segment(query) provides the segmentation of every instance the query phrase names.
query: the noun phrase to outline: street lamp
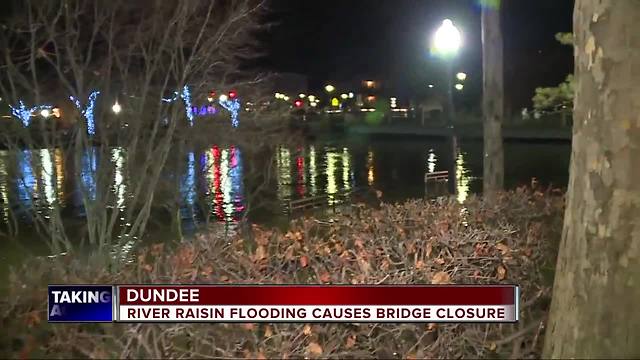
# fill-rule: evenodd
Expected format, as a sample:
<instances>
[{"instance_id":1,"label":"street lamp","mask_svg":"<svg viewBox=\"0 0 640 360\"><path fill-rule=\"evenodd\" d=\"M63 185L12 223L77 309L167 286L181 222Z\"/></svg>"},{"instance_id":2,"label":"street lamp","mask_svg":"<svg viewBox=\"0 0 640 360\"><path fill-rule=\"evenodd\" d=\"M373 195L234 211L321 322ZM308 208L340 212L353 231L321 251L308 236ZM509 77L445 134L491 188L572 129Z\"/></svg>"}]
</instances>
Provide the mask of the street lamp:
<instances>
[{"instance_id":1,"label":"street lamp","mask_svg":"<svg viewBox=\"0 0 640 360\"><path fill-rule=\"evenodd\" d=\"M450 19L445 19L437 30L433 38L432 50L434 54L440 57L447 62L448 71L447 72L447 78L448 112L449 124L450 128L453 128L454 111L453 96L453 57L457 54L462 42L462 37L460 31L458 30Z\"/></svg>"},{"instance_id":2,"label":"street lamp","mask_svg":"<svg viewBox=\"0 0 640 360\"><path fill-rule=\"evenodd\" d=\"M466 80L467 76L467 74L463 72L460 72L456 74L456 78L461 81L462 81Z\"/></svg>"},{"instance_id":3,"label":"street lamp","mask_svg":"<svg viewBox=\"0 0 640 360\"><path fill-rule=\"evenodd\" d=\"M460 31L458 30L450 19L445 19L434 35L433 42L433 49L436 53L438 55L442 57L448 57L456 55L461 45L462 39Z\"/></svg>"},{"instance_id":4,"label":"street lamp","mask_svg":"<svg viewBox=\"0 0 640 360\"><path fill-rule=\"evenodd\" d=\"M121 105L116 101L114 105L112 107L112 111L116 114L120 113L121 111Z\"/></svg>"},{"instance_id":5,"label":"street lamp","mask_svg":"<svg viewBox=\"0 0 640 360\"><path fill-rule=\"evenodd\" d=\"M463 84L456 84L455 87L455 89L459 91L463 90L464 86Z\"/></svg>"},{"instance_id":6,"label":"street lamp","mask_svg":"<svg viewBox=\"0 0 640 360\"><path fill-rule=\"evenodd\" d=\"M453 59L457 54L462 42L462 37L460 32L450 19L445 19L434 35L432 47L432 52L437 56L447 62L447 98L448 102L447 111L449 126L451 133L451 143L453 159L457 159L457 140L454 134L454 111L455 113L453 98ZM455 166L449 172L450 189L455 194L457 191L456 183L457 183L456 171Z\"/></svg>"},{"instance_id":7,"label":"street lamp","mask_svg":"<svg viewBox=\"0 0 640 360\"><path fill-rule=\"evenodd\" d=\"M335 87L334 86L329 84L325 86L325 90L329 93L333 92L335 89Z\"/></svg>"}]
</instances>

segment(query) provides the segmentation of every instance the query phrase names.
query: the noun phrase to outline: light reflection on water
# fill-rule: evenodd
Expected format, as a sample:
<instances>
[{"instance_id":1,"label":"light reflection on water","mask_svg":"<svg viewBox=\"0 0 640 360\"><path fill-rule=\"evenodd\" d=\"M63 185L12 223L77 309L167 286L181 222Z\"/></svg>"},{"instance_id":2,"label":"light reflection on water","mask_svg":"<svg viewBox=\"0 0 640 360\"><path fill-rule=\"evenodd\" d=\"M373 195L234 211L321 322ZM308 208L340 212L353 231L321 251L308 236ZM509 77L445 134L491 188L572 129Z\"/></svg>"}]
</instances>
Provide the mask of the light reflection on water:
<instances>
[{"instance_id":1,"label":"light reflection on water","mask_svg":"<svg viewBox=\"0 0 640 360\"><path fill-rule=\"evenodd\" d=\"M272 155L275 160L274 184L270 192L282 207L269 210L279 215L288 201L308 197L326 195L329 206L343 201L340 194L363 187L373 187L384 192L385 199L393 201L408 197L422 197L424 193L424 173L450 169L450 163L454 160L458 201L463 204L470 194L479 190L481 166L481 146L459 149L455 161L445 145L440 144L396 142L392 145L368 143L357 145L329 145L325 143L313 143L298 148L278 146ZM0 151L0 217L6 224L11 209L36 207L44 211L57 203L65 207L80 208L84 206L77 192L84 189L90 199L96 199L96 188L110 189L110 196L101 196L110 202L108 206L122 210L126 209L137 179L129 172L136 169L124 148L111 148L107 154L110 178L107 184L98 184L96 170L101 166L98 151L92 148L80 157L78 173L74 168L74 158L60 149L25 151ZM208 218L233 223L242 217L247 207L244 189L253 180L245 178L243 154L240 148L232 146L212 146L208 148L189 151L178 160L179 167L173 166L161 180L173 177L178 184L167 186L178 195L183 220ZM525 184L528 174L535 175L537 170L526 168L531 159L507 163L508 169L515 168L524 173L521 177ZM564 147L547 152L557 158ZM524 153L534 153L527 145L522 147ZM259 164L257 168L266 168L268 164ZM541 159L537 164L547 164Z\"/></svg>"}]
</instances>

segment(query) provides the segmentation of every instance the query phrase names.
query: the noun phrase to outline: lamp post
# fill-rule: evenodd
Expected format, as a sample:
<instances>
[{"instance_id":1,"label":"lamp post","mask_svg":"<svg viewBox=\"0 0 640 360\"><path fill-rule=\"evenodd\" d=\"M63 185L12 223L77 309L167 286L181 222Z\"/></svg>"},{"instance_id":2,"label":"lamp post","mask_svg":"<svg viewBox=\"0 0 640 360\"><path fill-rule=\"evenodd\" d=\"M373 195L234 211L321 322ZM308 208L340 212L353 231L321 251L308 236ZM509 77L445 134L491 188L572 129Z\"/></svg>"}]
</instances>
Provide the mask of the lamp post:
<instances>
[{"instance_id":1,"label":"lamp post","mask_svg":"<svg viewBox=\"0 0 640 360\"><path fill-rule=\"evenodd\" d=\"M447 87L447 113L449 128L451 132L452 166L449 171L449 182L450 190L453 194L457 194L457 186L456 169L455 165L457 157L457 140L454 130L454 115L453 90L454 86L453 59L457 54L462 42L461 34L450 19L445 19L437 30L433 38L432 51L446 63L447 67L446 75L447 79L446 83Z\"/></svg>"},{"instance_id":2,"label":"lamp post","mask_svg":"<svg viewBox=\"0 0 640 360\"><path fill-rule=\"evenodd\" d=\"M433 46L432 51L447 63L447 100L449 128L453 128L454 113L453 94L453 59L457 54L462 42L461 38L461 34L450 19L445 19L437 30L433 38Z\"/></svg>"}]
</instances>

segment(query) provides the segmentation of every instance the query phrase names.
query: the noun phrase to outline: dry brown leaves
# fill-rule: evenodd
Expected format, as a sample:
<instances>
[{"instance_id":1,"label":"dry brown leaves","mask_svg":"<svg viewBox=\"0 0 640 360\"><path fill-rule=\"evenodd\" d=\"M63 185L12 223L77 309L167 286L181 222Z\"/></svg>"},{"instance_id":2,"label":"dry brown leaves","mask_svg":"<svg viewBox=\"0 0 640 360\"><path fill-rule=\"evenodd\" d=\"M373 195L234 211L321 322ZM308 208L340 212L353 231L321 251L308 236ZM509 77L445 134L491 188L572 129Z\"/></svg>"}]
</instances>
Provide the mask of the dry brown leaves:
<instances>
[{"instance_id":1,"label":"dry brown leaves","mask_svg":"<svg viewBox=\"0 0 640 360\"><path fill-rule=\"evenodd\" d=\"M105 278L104 271L72 264L56 268L55 276L43 276L50 268L48 264L40 265L41 271L24 271L11 282L12 299L21 299L9 312L27 314L47 303L40 290L47 282L76 283L130 283L165 282L177 273L183 282L268 283L405 284L480 284L515 283L520 285L523 303L540 292L549 294L539 269L554 239L562 232L562 197L541 196L525 190L519 190L499 197L499 203L492 208L471 197L463 206L452 200L413 200L397 205L382 204L378 209L355 206L352 213L335 215L331 224L304 219L294 220L285 234L253 225L251 231L223 241L213 241L209 235L198 241L182 244L172 251L160 245L140 250L138 261ZM311 325L281 324L236 326L184 324L163 324L147 328L138 336L126 339L121 327L102 327L100 339L113 339L105 342L85 336L86 345L109 357L155 357L150 344L163 343L166 347L165 357L192 357L200 351L207 356L222 358L322 357L335 354L344 357L417 356L447 358L510 357L512 347L499 341L519 331L517 326L476 324L321 324ZM54 357L71 357L72 350L80 331L96 331L84 324L60 331L31 315L5 317L2 322L16 336L26 339L25 320L35 328L47 327L48 336L39 343L42 348L51 350ZM533 346L523 351L539 356L540 341L534 341L535 333L519 338L518 346ZM538 308L523 308L521 314L524 325L544 315ZM190 334L187 346L183 340L185 332ZM127 331L134 331L136 324L127 325ZM214 351L210 339L216 339ZM118 344L129 344L126 349Z\"/></svg>"}]
</instances>

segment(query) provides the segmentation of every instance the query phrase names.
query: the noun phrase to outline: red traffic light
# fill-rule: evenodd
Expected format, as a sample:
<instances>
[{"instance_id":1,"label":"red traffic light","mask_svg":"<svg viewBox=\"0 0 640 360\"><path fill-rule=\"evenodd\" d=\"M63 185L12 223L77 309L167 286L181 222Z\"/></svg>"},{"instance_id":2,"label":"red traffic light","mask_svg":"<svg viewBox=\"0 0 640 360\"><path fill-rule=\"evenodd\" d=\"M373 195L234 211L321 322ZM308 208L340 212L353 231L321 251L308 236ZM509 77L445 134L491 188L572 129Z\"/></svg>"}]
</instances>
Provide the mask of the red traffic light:
<instances>
[{"instance_id":1,"label":"red traffic light","mask_svg":"<svg viewBox=\"0 0 640 360\"><path fill-rule=\"evenodd\" d=\"M209 95L210 97L214 98L216 97L216 93L215 91L211 91Z\"/></svg>"},{"instance_id":2,"label":"red traffic light","mask_svg":"<svg viewBox=\"0 0 640 360\"><path fill-rule=\"evenodd\" d=\"M236 98L237 96L237 92L234 90L233 90L229 92L229 98L232 99Z\"/></svg>"},{"instance_id":3,"label":"red traffic light","mask_svg":"<svg viewBox=\"0 0 640 360\"><path fill-rule=\"evenodd\" d=\"M300 100L298 99L294 101L294 105L297 107L301 107L303 106L303 102Z\"/></svg>"}]
</instances>

